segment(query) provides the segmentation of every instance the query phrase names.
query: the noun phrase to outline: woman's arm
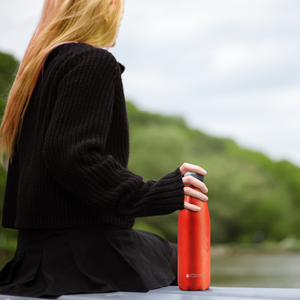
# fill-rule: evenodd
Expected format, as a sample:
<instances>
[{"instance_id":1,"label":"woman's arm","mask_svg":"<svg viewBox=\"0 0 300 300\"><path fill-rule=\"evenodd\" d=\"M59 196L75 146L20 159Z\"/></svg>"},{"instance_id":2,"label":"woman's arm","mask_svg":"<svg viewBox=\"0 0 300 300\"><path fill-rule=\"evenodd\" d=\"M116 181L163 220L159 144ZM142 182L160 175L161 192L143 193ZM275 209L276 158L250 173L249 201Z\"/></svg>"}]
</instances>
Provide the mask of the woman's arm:
<instances>
[{"instance_id":1,"label":"woman's arm","mask_svg":"<svg viewBox=\"0 0 300 300\"><path fill-rule=\"evenodd\" d=\"M142 177L131 172L117 161L109 154L104 152L112 121L112 114L114 107L115 89L117 76L120 76L119 66L111 54L103 50L93 49L83 56L75 56L67 60L61 68L65 74L62 78L57 93L57 98L45 139L43 156L48 169L57 182L72 195L86 204L105 211L112 215L127 219L140 216L167 214L184 207L184 188L181 172L179 168L168 174L158 181L143 181Z\"/></svg>"}]
</instances>

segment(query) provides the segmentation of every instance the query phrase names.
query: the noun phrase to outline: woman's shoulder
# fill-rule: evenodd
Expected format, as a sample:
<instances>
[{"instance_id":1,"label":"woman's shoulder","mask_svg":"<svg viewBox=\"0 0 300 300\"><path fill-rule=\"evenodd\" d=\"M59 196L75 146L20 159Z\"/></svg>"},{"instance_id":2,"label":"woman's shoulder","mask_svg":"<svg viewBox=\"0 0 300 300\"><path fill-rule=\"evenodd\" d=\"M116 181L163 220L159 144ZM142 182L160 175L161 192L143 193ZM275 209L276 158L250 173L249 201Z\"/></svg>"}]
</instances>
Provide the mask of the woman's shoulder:
<instances>
[{"instance_id":1,"label":"woman's shoulder","mask_svg":"<svg viewBox=\"0 0 300 300\"><path fill-rule=\"evenodd\" d=\"M104 65L108 66L113 69L118 69L122 68L113 55L109 52L107 50L83 43L77 43L67 43L61 44L52 50L47 59L46 64L53 63L60 66L59 70L60 69L71 69L80 66L82 67L87 66L96 68L100 65Z\"/></svg>"},{"instance_id":2,"label":"woman's shoulder","mask_svg":"<svg viewBox=\"0 0 300 300\"><path fill-rule=\"evenodd\" d=\"M69 43L60 45L51 51L45 62L43 69L43 73L44 83L52 82L54 86L54 80L58 84L66 75L70 77L71 76L79 78L90 76L95 77L103 76L111 79L121 81L121 75L125 68L117 62L114 56L106 50L82 43Z\"/></svg>"},{"instance_id":3,"label":"woman's shoulder","mask_svg":"<svg viewBox=\"0 0 300 300\"><path fill-rule=\"evenodd\" d=\"M111 53L104 49L93 46L88 44L82 43L68 43L58 46L59 53L62 58L63 57L64 61L69 60L75 60L86 61L93 60L91 61L103 60L103 59L108 61L113 64L117 65L118 64L115 58Z\"/></svg>"}]
</instances>

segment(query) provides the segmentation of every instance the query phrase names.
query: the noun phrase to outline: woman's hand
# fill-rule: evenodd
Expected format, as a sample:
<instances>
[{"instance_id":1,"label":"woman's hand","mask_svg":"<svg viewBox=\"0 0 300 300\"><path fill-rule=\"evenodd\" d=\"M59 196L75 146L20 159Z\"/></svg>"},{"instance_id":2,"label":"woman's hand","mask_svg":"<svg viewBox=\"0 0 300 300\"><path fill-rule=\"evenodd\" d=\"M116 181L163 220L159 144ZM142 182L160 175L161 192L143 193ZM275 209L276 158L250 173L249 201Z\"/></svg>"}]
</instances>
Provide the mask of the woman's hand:
<instances>
[{"instance_id":1,"label":"woman's hand","mask_svg":"<svg viewBox=\"0 0 300 300\"><path fill-rule=\"evenodd\" d=\"M185 187L184 188L184 194L193 197L202 201L207 201L208 197L204 194L208 192L208 190L205 184L199 180L192 176L188 176L182 178L183 183ZM182 176L188 171L192 171L198 173L202 175L206 175L207 173L205 170L198 166L187 163L185 163L178 169L180 169ZM196 212L200 210L200 207L197 206L186 202L184 202L184 208L192 211L196 211ZM190 188L189 185L190 185L196 188L197 190Z\"/></svg>"}]
</instances>

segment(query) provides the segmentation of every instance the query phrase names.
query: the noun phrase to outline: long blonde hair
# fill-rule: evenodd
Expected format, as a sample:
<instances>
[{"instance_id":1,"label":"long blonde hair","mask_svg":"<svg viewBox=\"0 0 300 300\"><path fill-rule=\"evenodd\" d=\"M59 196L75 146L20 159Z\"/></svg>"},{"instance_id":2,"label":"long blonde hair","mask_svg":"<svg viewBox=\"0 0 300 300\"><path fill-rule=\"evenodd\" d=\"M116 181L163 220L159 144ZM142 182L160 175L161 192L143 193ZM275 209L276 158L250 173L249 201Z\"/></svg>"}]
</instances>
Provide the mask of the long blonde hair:
<instances>
[{"instance_id":1,"label":"long blonde hair","mask_svg":"<svg viewBox=\"0 0 300 300\"><path fill-rule=\"evenodd\" d=\"M13 158L14 151L21 129L25 113L27 108L41 69L44 61L53 48L62 43L70 41L87 43L93 45L101 47L109 47L114 44L124 9L122 0L45 0L42 15L18 70L14 83L10 91L0 130L0 152L2 165L5 153L7 163Z\"/></svg>"}]
</instances>

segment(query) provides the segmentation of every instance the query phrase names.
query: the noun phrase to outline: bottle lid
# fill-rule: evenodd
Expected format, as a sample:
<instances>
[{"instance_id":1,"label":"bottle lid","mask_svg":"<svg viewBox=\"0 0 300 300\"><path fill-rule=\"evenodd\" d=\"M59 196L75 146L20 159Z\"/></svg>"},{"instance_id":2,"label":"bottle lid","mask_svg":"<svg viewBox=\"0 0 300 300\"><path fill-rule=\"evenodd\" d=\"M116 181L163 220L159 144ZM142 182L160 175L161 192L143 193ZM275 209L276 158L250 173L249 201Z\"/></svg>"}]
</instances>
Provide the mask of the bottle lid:
<instances>
[{"instance_id":1,"label":"bottle lid","mask_svg":"<svg viewBox=\"0 0 300 300\"><path fill-rule=\"evenodd\" d=\"M202 175L198 173L190 171L189 171L185 173L184 176L184 177L188 176L192 176L203 182L204 182L204 175Z\"/></svg>"}]
</instances>

